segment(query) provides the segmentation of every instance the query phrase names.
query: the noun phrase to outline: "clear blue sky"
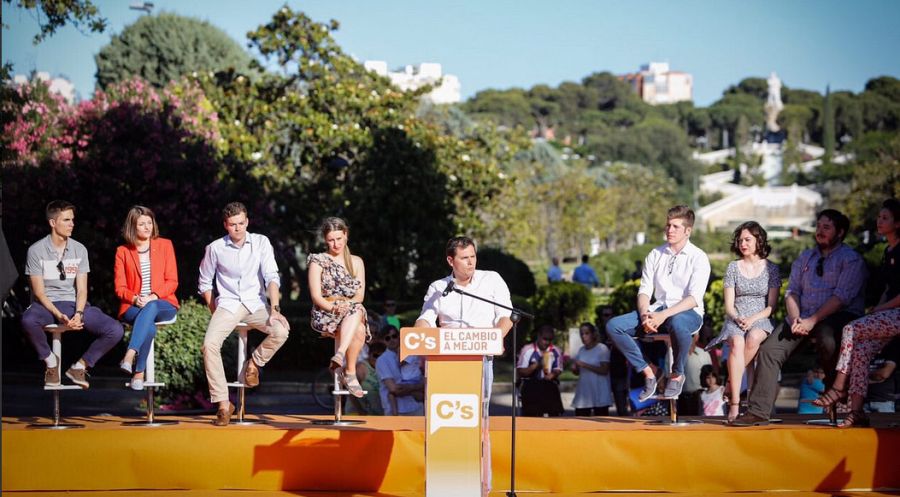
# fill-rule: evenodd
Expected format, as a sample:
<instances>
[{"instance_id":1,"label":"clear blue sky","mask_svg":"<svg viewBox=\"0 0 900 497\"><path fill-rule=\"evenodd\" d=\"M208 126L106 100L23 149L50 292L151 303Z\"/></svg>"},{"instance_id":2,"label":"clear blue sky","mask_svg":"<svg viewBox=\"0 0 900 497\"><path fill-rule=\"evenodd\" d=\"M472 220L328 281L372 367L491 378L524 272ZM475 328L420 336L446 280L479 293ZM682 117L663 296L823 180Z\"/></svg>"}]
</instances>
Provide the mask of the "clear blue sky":
<instances>
[{"instance_id":1,"label":"clear blue sky","mask_svg":"<svg viewBox=\"0 0 900 497\"><path fill-rule=\"evenodd\" d=\"M861 91L868 79L882 75L900 76L900 2L891 0L780 0L592 1L472 0L439 2L426 0L313 0L289 3L292 8L302 10L317 21L338 20L342 26L335 37L345 50L359 59L386 60L391 68L423 62L441 62L445 72L460 77L464 99L485 88L527 87L542 83L554 86L564 81L577 81L594 71L631 72L647 61L668 61L673 69L693 73L695 104L706 106L717 100L727 86L749 76L766 76L775 70L787 86L823 91L827 83L835 90ZM94 0L111 25L105 34L84 34L69 26L35 48L30 41L38 27L32 15L2 2L4 24L11 26L2 33L2 60L13 62L15 72L45 71L72 79L81 97L88 97L94 88L94 55L117 33L144 13L128 9L133 0ZM279 0L154 0L156 12L165 11L201 18L221 27L244 46L246 32L267 21L284 2Z\"/></svg>"}]
</instances>

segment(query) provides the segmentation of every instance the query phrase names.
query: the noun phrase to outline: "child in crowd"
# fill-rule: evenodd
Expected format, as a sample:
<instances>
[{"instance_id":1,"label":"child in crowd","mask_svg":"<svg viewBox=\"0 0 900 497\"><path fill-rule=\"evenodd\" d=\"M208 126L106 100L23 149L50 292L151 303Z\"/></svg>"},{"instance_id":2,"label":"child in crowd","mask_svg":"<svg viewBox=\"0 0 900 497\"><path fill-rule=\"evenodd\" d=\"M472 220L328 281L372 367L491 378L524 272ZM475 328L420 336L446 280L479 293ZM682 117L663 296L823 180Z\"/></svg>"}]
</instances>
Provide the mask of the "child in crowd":
<instances>
[{"instance_id":1,"label":"child in crowd","mask_svg":"<svg viewBox=\"0 0 900 497\"><path fill-rule=\"evenodd\" d=\"M703 366L701 374L702 382L706 387L701 393L700 397L703 416L724 416L724 397L725 389L721 383L721 379L718 373L714 372L710 366Z\"/></svg>"},{"instance_id":2,"label":"child in crowd","mask_svg":"<svg viewBox=\"0 0 900 497\"><path fill-rule=\"evenodd\" d=\"M799 391L798 414L822 414L825 410L821 407L816 406L811 402L818 398L825 390L824 379L825 375L823 368L809 369L806 376L801 382Z\"/></svg>"}]
</instances>

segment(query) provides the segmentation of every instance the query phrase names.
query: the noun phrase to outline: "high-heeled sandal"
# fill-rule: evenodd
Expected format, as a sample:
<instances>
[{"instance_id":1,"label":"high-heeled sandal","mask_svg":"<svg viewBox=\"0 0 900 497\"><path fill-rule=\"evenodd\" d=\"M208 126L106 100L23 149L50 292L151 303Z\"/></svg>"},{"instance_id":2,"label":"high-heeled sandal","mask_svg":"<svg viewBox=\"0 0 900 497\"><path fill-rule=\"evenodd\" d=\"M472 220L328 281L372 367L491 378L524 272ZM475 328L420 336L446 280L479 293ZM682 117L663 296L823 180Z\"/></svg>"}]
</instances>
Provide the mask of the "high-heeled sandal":
<instances>
[{"instance_id":1,"label":"high-heeled sandal","mask_svg":"<svg viewBox=\"0 0 900 497\"><path fill-rule=\"evenodd\" d=\"M740 401L736 402L729 402L729 412L727 416L726 424L733 424L734 420L738 418L740 414ZM736 408L733 414L732 412L732 408Z\"/></svg>"},{"instance_id":2,"label":"high-heeled sandal","mask_svg":"<svg viewBox=\"0 0 900 497\"><path fill-rule=\"evenodd\" d=\"M870 420L867 414L861 410L855 410L849 412L841 424L838 425L839 428L862 427L870 427Z\"/></svg>"},{"instance_id":3,"label":"high-heeled sandal","mask_svg":"<svg viewBox=\"0 0 900 497\"><path fill-rule=\"evenodd\" d=\"M345 365L345 356L343 352L338 352L334 354L330 360L329 369L333 372L339 369L343 369Z\"/></svg>"},{"instance_id":4,"label":"high-heeled sandal","mask_svg":"<svg viewBox=\"0 0 900 497\"><path fill-rule=\"evenodd\" d=\"M819 407L828 408L837 403L844 403L847 399L847 389L839 389L832 387L821 396L818 398L812 401L812 404Z\"/></svg>"},{"instance_id":5,"label":"high-heeled sandal","mask_svg":"<svg viewBox=\"0 0 900 497\"><path fill-rule=\"evenodd\" d=\"M343 382L349 393L355 397L361 398L365 395L363 390L355 374L345 373L343 376Z\"/></svg>"}]
</instances>

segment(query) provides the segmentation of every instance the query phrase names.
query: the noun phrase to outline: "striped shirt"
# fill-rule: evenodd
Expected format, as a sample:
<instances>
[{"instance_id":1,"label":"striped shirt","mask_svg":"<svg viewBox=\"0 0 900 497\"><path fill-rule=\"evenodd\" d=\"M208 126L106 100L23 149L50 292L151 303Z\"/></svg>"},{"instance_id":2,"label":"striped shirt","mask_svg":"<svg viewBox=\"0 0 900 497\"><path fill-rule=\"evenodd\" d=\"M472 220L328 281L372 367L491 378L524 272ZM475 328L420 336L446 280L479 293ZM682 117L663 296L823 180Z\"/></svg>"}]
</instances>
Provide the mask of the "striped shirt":
<instances>
[{"instance_id":1,"label":"striped shirt","mask_svg":"<svg viewBox=\"0 0 900 497\"><path fill-rule=\"evenodd\" d=\"M149 251L144 253L139 252L139 256L141 271L141 286L140 295L145 296L151 294L151 269Z\"/></svg>"}]
</instances>

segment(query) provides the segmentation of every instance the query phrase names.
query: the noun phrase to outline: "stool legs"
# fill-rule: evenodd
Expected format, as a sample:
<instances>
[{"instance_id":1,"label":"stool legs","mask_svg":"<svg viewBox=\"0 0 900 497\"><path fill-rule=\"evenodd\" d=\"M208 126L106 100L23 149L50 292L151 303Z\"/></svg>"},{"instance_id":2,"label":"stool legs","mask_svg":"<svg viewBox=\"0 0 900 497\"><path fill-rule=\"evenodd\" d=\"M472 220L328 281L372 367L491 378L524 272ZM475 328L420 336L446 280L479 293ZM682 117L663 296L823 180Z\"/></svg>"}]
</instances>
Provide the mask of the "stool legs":
<instances>
[{"instance_id":1,"label":"stool legs","mask_svg":"<svg viewBox=\"0 0 900 497\"><path fill-rule=\"evenodd\" d=\"M155 383L155 338L150 342L144 379L145 377L144 388L147 393L146 403L147 401L146 416L144 420L138 421L123 422L122 424L126 426L144 426L153 427L179 424L177 420L155 420L155 391L157 387L161 387L165 385L164 383Z\"/></svg>"},{"instance_id":2,"label":"stool legs","mask_svg":"<svg viewBox=\"0 0 900 497\"><path fill-rule=\"evenodd\" d=\"M313 420L311 424L320 425L341 426L361 424L366 422L362 420L347 420L342 418L343 412L343 403L342 396L349 396L349 391L341 388L339 375L336 371L334 374L334 385L332 393L334 400L334 420Z\"/></svg>"},{"instance_id":3,"label":"stool legs","mask_svg":"<svg viewBox=\"0 0 900 497\"><path fill-rule=\"evenodd\" d=\"M236 408L237 419L229 424L238 425L249 425L266 424L266 421L261 419L249 419L245 417L246 395L246 386L244 382L244 370L249 353L248 342L248 332L250 327L242 323L237 326L238 333L237 356L237 378L235 382L227 385L237 389L238 397L238 404Z\"/></svg>"},{"instance_id":4,"label":"stool legs","mask_svg":"<svg viewBox=\"0 0 900 497\"><path fill-rule=\"evenodd\" d=\"M60 410L60 396L59 392L62 390L81 390L81 387L74 385L64 385L60 384L59 386L44 386L44 390L51 390L53 393L53 407L52 424L40 423L29 424L27 427L33 429L62 429L83 428L84 424L68 423L62 421ZM46 330L52 333L52 351L60 361L62 356L61 347L61 341L62 331L53 331L59 327L55 325L51 325L52 327ZM62 370L62 364L57 366Z\"/></svg>"},{"instance_id":5,"label":"stool legs","mask_svg":"<svg viewBox=\"0 0 900 497\"><path fill-rule=\"evenodd\" d=\"M662 419L649 422L647 424L673 426L688 426L694 424L701 424L704 422L700 420L685 420L679 419L677 411L677 398L671 398L669 399L663 399L669 401L669 419ZM671 338L665 335L665 340L667 348L667 372L669 376L671 376L674 359L673 349L671 343Z\"/></svg>"}]
</instances>

